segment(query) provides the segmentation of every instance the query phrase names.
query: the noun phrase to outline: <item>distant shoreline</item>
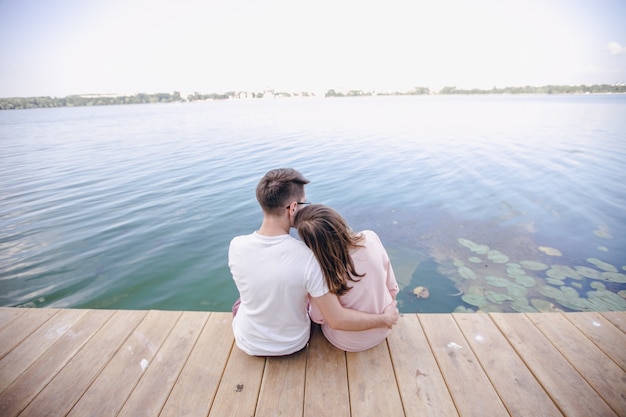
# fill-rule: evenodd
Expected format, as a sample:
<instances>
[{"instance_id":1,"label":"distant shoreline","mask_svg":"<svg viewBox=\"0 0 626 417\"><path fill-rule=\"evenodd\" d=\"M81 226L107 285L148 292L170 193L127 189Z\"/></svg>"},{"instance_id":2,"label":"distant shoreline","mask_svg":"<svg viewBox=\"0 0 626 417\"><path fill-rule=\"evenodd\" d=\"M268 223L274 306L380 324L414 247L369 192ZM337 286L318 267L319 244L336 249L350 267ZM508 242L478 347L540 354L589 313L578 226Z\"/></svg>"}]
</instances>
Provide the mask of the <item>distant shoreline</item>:
<instances>
[{"instance_id":1,"label":"distant shoreline","mask_svg":"<svg viewBox=\"0 0 626 417\"><path fill-rule=\"evenodd\" d=\"M254 91L230 91L222 93L213 93L203 94L195 92L185 98L178 92L149 94L141 93L133 95L99 94L93 94L73 95L60 98L45 96L0 98L0 110L94 106L112 105L184 102L242 99L264 99L302 97L318 97L322 98L335 97L390 96L459 95L566 95L581 94L621 94L626 93L626 84L597 84L593 85L549 85L537 87L533 86L497 88L487 89L458 89L454 87L445 87L437 92L425 87L416 87L412 90L403 92L397 91L387 92L372 90L341 90L329 89L324 95L307 92L288 92L272 90Z\"/></svg>"}]
</instances>

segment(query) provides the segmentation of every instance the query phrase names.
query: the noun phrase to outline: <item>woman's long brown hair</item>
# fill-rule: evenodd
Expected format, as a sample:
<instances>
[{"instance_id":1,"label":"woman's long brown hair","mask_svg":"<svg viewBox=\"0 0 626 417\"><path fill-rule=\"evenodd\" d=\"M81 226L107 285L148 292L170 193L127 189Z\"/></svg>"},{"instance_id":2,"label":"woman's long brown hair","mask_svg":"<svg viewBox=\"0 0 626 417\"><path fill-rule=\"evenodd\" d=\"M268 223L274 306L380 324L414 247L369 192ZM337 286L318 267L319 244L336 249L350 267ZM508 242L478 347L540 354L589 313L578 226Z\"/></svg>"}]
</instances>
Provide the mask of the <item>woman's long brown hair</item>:
<instances>
[{"instance_id":1,"label":"woman's long brown hair","mask_svg":"<svg viewBox=\"0 0 626 417\"><path fill-rule=\"evenodd\" d=\"M348 287L348 280L355 282L360 281L354 277L362 277L366 274L360 274L356 272L349 250L360 246L359 242L363 241L363 236L353 233L347 225L344 219L334 210L329 207L319 204L314 204L298 210L294 220L294 224L302 241L311 249L320 265L325 279L330 291L340 296L348 292L352 287Z\"/></svg>"}]
</instances>

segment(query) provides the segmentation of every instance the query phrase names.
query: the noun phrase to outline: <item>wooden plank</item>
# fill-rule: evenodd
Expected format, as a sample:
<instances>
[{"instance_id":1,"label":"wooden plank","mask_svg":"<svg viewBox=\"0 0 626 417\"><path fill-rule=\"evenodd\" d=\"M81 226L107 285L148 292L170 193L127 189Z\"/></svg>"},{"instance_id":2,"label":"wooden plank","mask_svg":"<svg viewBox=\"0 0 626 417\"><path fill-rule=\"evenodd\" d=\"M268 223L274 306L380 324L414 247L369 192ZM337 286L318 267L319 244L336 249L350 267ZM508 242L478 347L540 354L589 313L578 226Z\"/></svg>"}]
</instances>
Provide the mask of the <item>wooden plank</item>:
<instances>
[{"instance_id":1,"label":"wooden plank","mask_svg":"<svg viewBox=\"0 0 626 417\"><path fill-rule=\"evenodd\" d=\"M12 320L0 330L0 358L4 357L13 349L48 320L61 310L49 309L23 309L26 311L19 316L20 320Z\"/></svg>"},{"instance_id":2,"label":"wooden plank","mask_svg":"<svg viewBox=\"0 0 626 417\"><path fill-rule=\"evenodd\" d=\"M266 361L265 357L250 356L243 352L234 344L209 415L211 417L228 417L251 416L255 415L256 406Z\"/></svg>"},{"instance_id":3,"label":"wooden plank","mask_svg":"<svg viewBox=\"0 0 626 417\"><path fill-rule=\"evenodd\" d=\"M626 315L622 312L615 312L611 311L613 312L603 312L601 313L605 318L611 322L618 328L623 332L626 333Z\"/></svg>"},{"instance_id":4,"label":"wooden plank","mask_svg":"<svg viewBox=\"0 0 626 417\"><path fill-rule=\"evenodd\" d=\"M67 415L80 417L88 415L92 417L101 416L115 416L125 403L135 386L150 364L165 339L180 316L181 312L150 311L139 324L108 364L81 398Z\"/></svg>"},{"instance_id":5,"label":"wooden plank","mask_svg":"<svg viewBox=\"0 0 626 417\"><path fill-rule=\"evenodd\" d=\"M134 390L132 395L126 403L118 415L122 417L159 416L160 412L170 393L200 333L208 318L209 313L184 312L180 318Z\"/></svg>"},{"instance_id":6,"label":"wooden plank","mask_svg":"<svg viewBox=\"0 0 626 417\"><path fill-rule=\"evenodd\" d=\"M498 395L452 316L448 314L419 314L418 317L455 403L460 416L479 416L484 417L491 416L498 417L509 414Z\"/></svg>"},{"instance_id":7,"label":"wooden plank","mask_svg":"<svg viewBox=\"0 0 626 417\"><path fill-rule=\"evenodd\" d=\"M0 414L4 417L12 417L21 412L26 406L50 381L112 315L114 311L95 311L84 316L53 345L30 366L25 372L0 394ZM47 317L48 311L39 311L42 317ZM24 315L29 321L33 319L32 315ZM38 312L35 308L34 313Z\"/></svg>"},{"instance_id":8,"label":"wooden plank","mask_svg":"<svg viewBox=\"0 0 626 417\"><path fill-rule=\"evenodd\" d=\"M307 348L296 353L285 356L267 358L257 405L256 415L261 416L303 416L303 411Z\"/></svg>"},{"instance_id":9,"label":"wooden plank","mask_svg":"<svg viewBox=\"0 0 626 417\"><path fill-rule=\"evenodd\" d=\"M66 415L80 398L114 355L122 344L145 316L148 311L129 311L121 310L115 311L113 315L35 398L20 415L20 417L36 417L44 415L52 415L52 409L55 415ZM96 311L89 311L87 315L100 314Z\"/></svg>"},{"instance_id":10,"label":"wooden plank","mask_svg":"<svg viewBox=\"0 0 626 417\"><path fill-rule=\"evenodd\" d=\"M46 322L20 344L5 356L0 362L0 393L16 379L40 356L76 323L81 317L85 315L86 310L62 310Z\"/></svg>"},{"instance_id":11,"label":"wooden plank","mask_svg":"<svg viewBox=\"0 0 626 417\"><path fill-rule=\"evenodd\" d=\"M314 324L309 345L306 369L306 376L304 406L304 417L317 417L327 415L332 404L332 416L337 417L350 417L350 410L346 358L345 352L330 344L323 334L319 325Z\"/></svg>"},{"instance_id":12,"label":"wooden plank","mask_svg":"<svg viewBox=\"0 0 626 417\"><path fill-rule=\"evenodd\" d=\"M209 318L200 335L159 417L203 417L207 416L216 393L234 341L231 326L231 313L211 313Z\"/></svg>"},{"instance_id":13,"label":"wooden plank","mask_svg":"<svg viewBox=\"0 0 626 417\"><path fill-rule=\"evenodd\" d=\"M594 344L568 320L562 314L529 314L528 316L533 322L557 348L560 352L578 371L583 377L611 407L617 415L626 416L626 402L624 396L626 392L626 372L614 362L601 350Z\"/></svg>"},{"instance_id":14,"label":"wooden plank","mask_svg":"<svg viewBox=\"0 0 626 417\"><path fill-rule=\"evenodd\" d=\"M416 314L404 314L394 327L388 338L389 349L406 417L447 417L458 416L457 412L440 370L426 339Z\"/></svg>"},{"instance_id":15,"label":"wooden plank","mask_svg":"<svg viewBox=\"0 0 626 417\"><path fill-rule=\"evenodd\" d=\"M616 362L622 369L626 370L626 334L616 327L601 314L596 312L588 312L584 313L567 313L566 318L585 334L590 340Z\"/></svg>"},{"instance_id":16,"label":"wooden plank","mask_svg":"<svg viewBox=\"0 0 626 417\"><path fill-rule=\"evenodd\" d=\"M537 381L497 327L488 314L454 314L453 317L461 329L471 347L511 416L523 417L533 415L545 417L552 416L562 416L562 414L548 395Z\"/></svg>"},{"instance_id":17,"label":"wooden plank","mask_svg":"<svg viewBox=\"0 0 626 417\"><path fill-rule=\"evenodd\" d=\"M16 319L26 312L28 310L25 308L18 308L0 307L0 331L7 325L12 321Z\"/></svg>"},{"instance_id":18,"label":"wooden plank","mask_svg":"<svg viewBox=\"0 0 626 417\"><path fill-rule=\"evenodd\" d=\"M492 318L534 375L559 408L564 415L572 417L605 416L615 416L615 414L606 403L591 387L532 322L527 315L506 313L490 313ZM546 314L557 314L555 313L542 313Z\"/></svg>"},{"instance_id":19,"label":"wooden plank","mask_svg":"<svg viewBox=\"0 0 626 417\"><path fill-rule=\"evenodd\" d=\"M346 352L351 413L353 417L377 416L405 416L394 373L388 346L386 340L376 346L358 353Z\"/></svg>"}]
</instances>

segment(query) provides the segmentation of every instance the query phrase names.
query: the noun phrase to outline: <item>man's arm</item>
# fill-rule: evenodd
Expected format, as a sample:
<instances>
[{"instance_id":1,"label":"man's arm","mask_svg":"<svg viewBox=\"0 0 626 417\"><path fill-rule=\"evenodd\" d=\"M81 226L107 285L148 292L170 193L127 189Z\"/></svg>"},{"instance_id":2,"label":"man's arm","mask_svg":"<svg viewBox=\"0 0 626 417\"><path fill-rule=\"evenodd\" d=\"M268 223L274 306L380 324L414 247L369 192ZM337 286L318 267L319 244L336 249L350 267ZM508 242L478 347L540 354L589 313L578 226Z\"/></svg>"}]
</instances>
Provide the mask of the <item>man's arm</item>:
<instances>
[{"instance_id":1,"label":"man's arm","mask_svg":"<svg viewBox=\"0 0 626 417\"><path fill-rule=\"evenodd\" d=\"M368 330L368 329L384 327L390 328L397 322L399 315L395 300L388 306L387 306L382 314L372 314L344 308L339 302L338 297L334 294L329 292L320 297L311 297L311 299L320 311L328 325L335 330L354 331Z\"/></svg>"}]
</instances>

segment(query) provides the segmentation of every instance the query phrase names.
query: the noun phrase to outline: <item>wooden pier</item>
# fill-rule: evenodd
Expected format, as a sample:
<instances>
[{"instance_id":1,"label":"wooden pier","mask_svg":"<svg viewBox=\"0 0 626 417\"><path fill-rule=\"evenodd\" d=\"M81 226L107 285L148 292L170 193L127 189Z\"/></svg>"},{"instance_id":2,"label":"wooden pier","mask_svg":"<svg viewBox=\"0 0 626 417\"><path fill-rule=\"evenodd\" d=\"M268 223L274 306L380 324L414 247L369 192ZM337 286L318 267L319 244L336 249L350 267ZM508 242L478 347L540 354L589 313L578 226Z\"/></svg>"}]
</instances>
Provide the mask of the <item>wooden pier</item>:
<instances>
[{"instance_id":1,"label":"wooden pier","mask_svg":"<svg viewBox=\"0 0 626 417\"><path fill-rule=\"evenodd\" d=\"M310 416L393 416L521 416L626 416L626 312L588 313L404 314L386 342L363 353L346 353L335 348L327 342L317 327L313 328L310 344L305 350L287 357L248 357L233 344L230 313L152 311L0 308L0 417L27 416L164 416Z\"/></svg>"}]
</instances>

